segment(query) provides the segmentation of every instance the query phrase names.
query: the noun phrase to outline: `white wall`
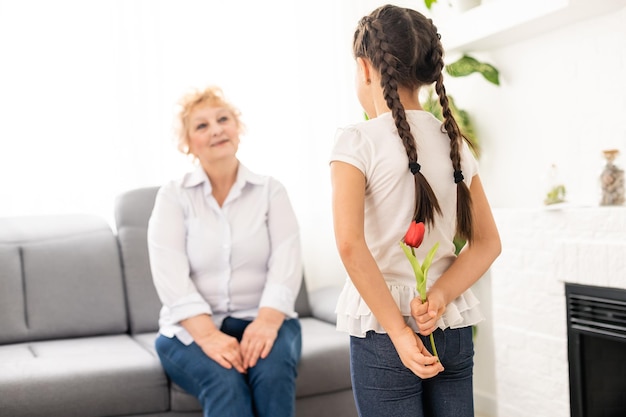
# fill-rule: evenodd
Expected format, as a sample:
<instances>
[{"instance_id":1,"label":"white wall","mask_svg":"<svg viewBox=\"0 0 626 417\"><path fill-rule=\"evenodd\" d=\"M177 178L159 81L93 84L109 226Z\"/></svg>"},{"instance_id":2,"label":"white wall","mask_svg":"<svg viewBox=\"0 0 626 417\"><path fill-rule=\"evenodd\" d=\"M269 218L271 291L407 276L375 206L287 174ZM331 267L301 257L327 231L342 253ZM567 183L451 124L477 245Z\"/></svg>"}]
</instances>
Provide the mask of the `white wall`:
<instances>
[{"instance_id":1,"label":"white wall","mask_svg":"<svg viewBox=\"0 0 626 417\"><path fill-rule=\"evenodd\" d=\"M484 153L481 159L482 176L492 204L497 207L541 207L549 184L548 175L551 164L556 164L567 189L567 200L574 205L597 205L600 198L599 176L605 162L600 150L617 147L622 152L616 163L626 168L626 125L622 122L626 110L626 8L619 11L554 29L548 33L495 49L473 53L500 68L502 85L498 87L489 84L477 75L450 80L448 90L454 92L458 102L474 116L478 131L484 145Z\"/></svg>"},{"instance_id":2,"label":"white wall","mask_svg":"<svg viewBox=\"0 0 626 417\"><path fill-rule=\"evenodd\" d=\"M495 342L494 356L491 360L496 369L497 413L491 414L503 417L526 417L530 415L557 417L570 417L570 407L565 282L587 285L626 289L626 262L624 256L626 252L626 209L622 207L605 207L571 208L556 210L545 210L541 208L516 209L496 209L496 217L506 250L492 268L493 292L493 335Z\"/></svg>"},{"instance_id":3,"label":"white wall","mask_svg":"<svg viewBox=\"0 0 626 417\"><path fill-rule=\"evenodd\" d=\"M448 92L454 95L458 104L473 116L483 149L480 161L482 178L489 198L496 211L506 210L509 228L517 210L526 216L519 216L520 221L534 216L532 210L543 210L543 200L550 183L548 172L553 163L559 167L559 174L567 189L567 208L597 207L600 197L599 175L604 165L601 149L618 148L622 153L616 162L626 169L626 127L622 122L626 109L626 7L616 12L555 28L547 32L502 47L472 52L473 56L494 64L501 71L501 87L493 86L476 74L446 81ZM532 239L510 246L519 236L509 233L505 238L498 274L492 271L475 286L487 314L487 321L480 324L476 341L475 394L477 410L494 417L526 416L530 405L537 415L568 415L566 376L562 356L553 367L559 383L555 384L548 378L534 378L534 370L515 358L533 358L535 354L533 323L520 321L515 326L521 338L512 339L505 333L511 326L509 317L501 313L508 308L523 314L523 303L510 308L510 294L525 286L519 281L529 279L527 267L517 265L517 274L511 274L509 261L512 251L527 261L526 253L533 253L543 241L541 233L545 225L531 223L518 229L537 234L535 244ZM537 320L554 324L562 316L561 301L557 304L535 306L551 313ZM558 331L551 340L559 340L558 351L545 354L563 355L563 331ZM524 295L535 300L544 294L543 288L536 286ZM577 230L576 224L557 224L563 233ZM512 346L524 340L524 352ZM528 384L528 391L520 391L515 379L523 386ZM602 239L604 231L597 230L595 236ZM550 296L560 297L563 293L551 291ZM540 361L550 361L550 356L542 355ZM494 322L497 327L498 338L494 338ZM546 257L558 255L545 253Z\"/></svg>"},{"instance_id":4,"label":"white wall","mask_svg":"<svg viewBox=\"0 0 626 417\"><path fill-rule=\"evenodd\" d=\"M326 159L336 127L361 115L352 93L350 48L345 19L356 25L356 17L345 18L350 11L334 1L326 0L307 5L286 0L209 2L201 0L62 0L51 2L44 0L0 1L0 216L49 213L88 212L104 215L111 223L115 195L136 187L158 185L189 170L189 162L174 149L172 126L177 99L191 88L217 83L241 110L248 130L240 150L240 160L256 171L276 176L286 184L301 222L311 277L320 276L320 283L337 280L338 262L316 260L334 257L328 214L329 189Z\"/></svg>"},{"instance_id":5,"label":"white wall","mask_svg":"<svg viewBox=\"0 0 626 417\"><path fill-rule=\"evenodd\" d=\"M217 83L240 109L248 129L240 150L240 159L255 171L276 176L286 185L301 223L307 281L311 288L344 281L344 272L335 250L330 209L330 186L327 159L337 127L363 118L353 90L352 34L360 17L384 2L370 0L345 2L332 1L296 2L288 0L207 2L203 0L56 0L0 0L0 153L0 216L52 213L87 212L104 215L111 223L115 196L135 187L158 185L189 170L189 162L174 149L172 124L178 98L189 89Z\"/></svg>"}]
</instances>

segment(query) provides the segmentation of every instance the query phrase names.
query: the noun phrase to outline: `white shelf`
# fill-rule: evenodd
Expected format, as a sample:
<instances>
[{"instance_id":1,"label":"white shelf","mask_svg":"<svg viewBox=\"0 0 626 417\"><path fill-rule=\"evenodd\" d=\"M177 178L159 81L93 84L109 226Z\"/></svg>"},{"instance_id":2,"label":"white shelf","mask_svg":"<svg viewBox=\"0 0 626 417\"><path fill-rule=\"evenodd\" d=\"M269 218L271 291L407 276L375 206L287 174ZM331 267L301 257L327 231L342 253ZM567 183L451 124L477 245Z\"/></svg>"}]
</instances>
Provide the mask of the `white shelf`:
<instances>
[{"instance_id":1,"label":"white shelf","mask_svg":"<svg viewBox=\"0 0 626 417\"><path fill-rule=\"evenodd\" d=\"M591 18L619 10L626 7L626 0L483 0L483 4L461 13L447 13L439 15L433 14L433 18L442 36L442 41L444 48L447 52L465 52L486 50L523 40L577 21Z\"/></svg>"}]
</instances>

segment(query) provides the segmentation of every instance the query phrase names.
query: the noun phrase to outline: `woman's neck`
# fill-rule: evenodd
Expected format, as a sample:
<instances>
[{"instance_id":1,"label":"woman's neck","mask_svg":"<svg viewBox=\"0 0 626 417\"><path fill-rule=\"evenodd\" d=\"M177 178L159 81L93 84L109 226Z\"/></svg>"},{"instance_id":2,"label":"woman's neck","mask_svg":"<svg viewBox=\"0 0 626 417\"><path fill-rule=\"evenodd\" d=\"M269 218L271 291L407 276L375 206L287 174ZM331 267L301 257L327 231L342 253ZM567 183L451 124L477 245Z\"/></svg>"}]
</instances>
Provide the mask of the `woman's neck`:
<instances>
[{"instance_id":1,"label":"woman's neck","mask_svg":"<svg viewBox=\"0 0 626 417\"><path fill-rule=\"evenodd\" d=\"M203 166L211 184L213 197L214 196L220 206L223 204L237 178L239 163L238 159L233 159L227 161L211 163L209 166Z\"/></svg>"}]
</instances>

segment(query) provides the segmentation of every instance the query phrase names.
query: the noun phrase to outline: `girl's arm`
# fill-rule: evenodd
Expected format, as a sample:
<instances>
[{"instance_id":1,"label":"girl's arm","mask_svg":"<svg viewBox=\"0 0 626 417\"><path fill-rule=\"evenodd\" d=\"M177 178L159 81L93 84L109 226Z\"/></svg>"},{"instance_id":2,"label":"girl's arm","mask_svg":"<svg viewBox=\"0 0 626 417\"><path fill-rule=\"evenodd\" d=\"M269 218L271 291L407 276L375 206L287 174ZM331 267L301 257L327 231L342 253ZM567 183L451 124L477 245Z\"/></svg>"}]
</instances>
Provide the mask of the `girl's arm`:
<instances>
[{"instance_id":1,"label":"girl's arm","mask_svg":"<svg viewBox=\"0 0 626 417\"><path fill-rule=\"evenodd\" d=\"M365 178L361 171L352 165L334 160L331 165L333 219L336 242L340 257L353 283L372 312L390 337L403 363L417 375L423 378L433 377L444 369L441 365L425 348L422 342L407 324L394 300L380 271L365 241L364 228Z\"/></svg>"}]
</instances>

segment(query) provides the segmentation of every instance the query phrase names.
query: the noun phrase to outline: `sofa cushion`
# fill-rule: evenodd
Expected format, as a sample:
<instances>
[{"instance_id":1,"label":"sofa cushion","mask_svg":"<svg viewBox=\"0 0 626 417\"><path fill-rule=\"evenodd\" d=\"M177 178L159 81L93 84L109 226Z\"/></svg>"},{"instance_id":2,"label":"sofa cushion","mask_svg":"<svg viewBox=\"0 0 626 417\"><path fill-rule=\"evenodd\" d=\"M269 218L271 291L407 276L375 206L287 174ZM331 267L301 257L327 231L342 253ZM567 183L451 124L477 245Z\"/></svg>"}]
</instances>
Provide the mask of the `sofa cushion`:
<instances>
[{"instance_id":1,"label":"sofa cushion","mask_svg":"<svg viewBox=\"0 0 626 417\"><path fill-rule=\"evenodd\" d=\"M298 369L298 377L296 383L296 398L330 393L343 390L351 390L349 339L348 334L336 330L335 325L313 318L302 318L301 322L303 339L302 344L302 357Z\"/></svg>"},{"instance_id":2,"label":"sofa cushion","mask_svg":"<svg viewBox=\"0 0 626 417\"><path fill-rule=\"evenodd\" d=\"M0 401L0 416L23 417L39 416L54 417L79 416L83 417L112 416L166 411L169 405L168 384L158 359L127 335L118 335L53 341L48 341L0 346L0 398L12 399L8 401Z\"/></svg>"},{"instance_id":3,"label":"sofa cushion","mask_svg":"<svg viewBox=\"0 0 626 417\"><path fill-rule=\"evenodd\" d=\"M309 293L309 297L311 305L312 315L314 317L334 325L336 325L336 314L335 310L338 298L342 290L342 286L332 285L321 287L314 290Z\"/></svg>"},{"instance_id":4,"label":"sofa cushion","mask_svg":"<svg viewBox=\"0 0 626 417\"><path fill-rule=\"evenodd\" d=\"M150 269L147 241L147 231L148 223L154 204L158 187L147 187L128 191L118 196L115 203L115 219L124 272L128 304L130 331L134 334L157 331L159 312L161 304L154 286Z\"/></svg>"},{"instance_id":5,"label":"sofa cushion","mask_svg":"<svg viewBox=\"0 0 626 417\"><path fill-rule=\"evenodd\" d=\"M22 339L27 333L25 315L25 305L23 288L22 273L20 250L18 246L8 245L0 245L0 318L0 344Z\"/></svg>"},{"instance_id":6,"label":"sofa cushion","mask_svg":"<svg viewBox=\"0 0 626 417\"><path fill-rule=\"evenodd\" d=\"M0 322L0 343L11 343L58 338L120 333L128 330L120 259L115 236L109 225L101 217L86 215L30 216L0 219L0 275L2 312L7 314Z\"/></svg>"},{"instance_id":7,"label":"sofa cushion","mask_svg":"<svg viewBox=\"0 0 626 417\"><path fill-rule=\"evenodd\" d=\"M305 277L303 277L300 289L296 299L294 308L300 318L306 317L310 317L312 314L312 310L311 306L309 302L309 294L307 286Z\"/></svg>"},{"instance_id":8,"label":"sofa cushion","mask_svg":"<svg viewBox=\"0 0 626 417\"><path fill-rule=\"evenodd\" d=\"M176 384L171 381L170 398L171 410L180 412L193 411L201 411L202 409L200 404L197 398L188 393ZM158 358L155 347L155 341L158 333L146 333L133 335L134 340L148 351L156 358Z\"/></svg>"}]
</instances>

